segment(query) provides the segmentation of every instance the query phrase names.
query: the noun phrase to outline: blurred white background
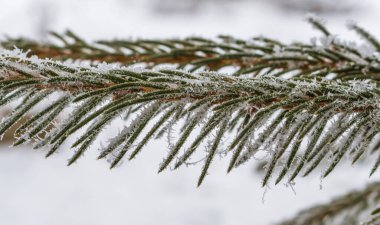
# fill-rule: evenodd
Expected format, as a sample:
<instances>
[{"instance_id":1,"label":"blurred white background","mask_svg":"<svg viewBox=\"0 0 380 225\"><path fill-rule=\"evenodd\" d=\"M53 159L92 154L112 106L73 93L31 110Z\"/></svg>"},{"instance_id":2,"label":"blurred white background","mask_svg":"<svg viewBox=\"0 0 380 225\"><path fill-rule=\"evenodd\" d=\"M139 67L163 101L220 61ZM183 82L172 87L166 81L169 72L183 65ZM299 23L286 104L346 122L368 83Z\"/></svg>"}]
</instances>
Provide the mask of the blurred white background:
<instances>
[{"instance_id":1,"label":"blurred white background","mask_svg":"<svg viewBox=\"0 0 380 225\"><path fill-rule=\"evenodd\" d=\"M318 174L297 181L294 189L281 185L261 188L261 174L255 171L257 163L253 161L227 175L226 170L227 159L218 161L212 167L203 187L196 188L196 182L200 169L200 165L160 174L156 173L161 158L166 152L167 146L165 142L157 141L151 143L145 151L134 161L125 163L118 168L110 171L106 161L95 161L97 145L72 167L66 167L66 160L71 154L68 146L49 159L44 159L44 152L33 150L28 146L11 149L5 143L0 147L0 224L19 225L84 225L121 224L148 225L152 224L175 225L225 225L240 224L269 225L295 214L300 209L324 202L347 191L365 186L368 182L378 180L379 174L368 179L369 165L358 165L354 168L347 163L334 172L333 176L321 181ZM0 34L2 38L23 36L38 39L46 39L48 30L61 32L68 28L88 40L122 38L144 38L183 37L189 35L196 35L206 37L214 37L219 34L229 34L241 38L263 35L289 42L297 40L306 41L318 34L303 20L307 11L314 11L327 20L330 30L345 39L357 39L345 26L347 20L355 20L379 37L380 2L373 0L338 0L334 1L322 0L261 0L103 0L0 0Z\"/></svg>"}]
</instances>

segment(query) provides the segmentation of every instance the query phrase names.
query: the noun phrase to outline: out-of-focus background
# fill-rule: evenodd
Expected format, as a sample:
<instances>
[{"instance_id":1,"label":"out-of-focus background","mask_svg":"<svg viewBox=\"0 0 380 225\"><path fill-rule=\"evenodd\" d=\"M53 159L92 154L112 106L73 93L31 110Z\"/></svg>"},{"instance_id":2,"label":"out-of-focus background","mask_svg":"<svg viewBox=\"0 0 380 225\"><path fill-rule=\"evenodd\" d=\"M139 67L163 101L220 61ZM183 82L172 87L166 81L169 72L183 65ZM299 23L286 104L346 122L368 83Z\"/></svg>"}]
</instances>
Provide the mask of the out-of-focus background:
<instances>
[{"instance_id":1,"label":"out-of-focus background","mask_svg":"<svg viewBox=\"0 0 380 225\"><path fill-rule=\"evenodd\" d=\"M290 217L303 208L328 201L333 197L364 186L369 182L380 179L378 174L368 179L369 165L361 164L351 167L348 162L335 171L333 175L321 182L318 173L303 179L299 179L293 187L282 185L261 188L261 172L257 171L257 163L253 161L226 176L226 160L220 160L214 164L203 186L196 188L196 182L201 166L194 166L156 175L157 167L168 146L164 141L155 141L134 161L126 163L110 172L106 161L95 161L97 145L72 167L66 167L66 160L71 154L68 146L49 159L45 159L43 152L34 150L29 146L9 149L9 142L0 144L0 224L19 225L82 225L123 224L146 225L154 224L177 225L221 225L240 224L269 225ZM309 41L312 36L319 35L303 19L307 12L315 12L328 21L329 28L341 38L361 41L344 26L348 20L354 20L380 38L380 1L371 0L160 0L0 0L0 38L23 36L43 40L48 39L47 31L52 30L59 32L70 29L87 40L122 38L158 38L181 37L192 35L207 37L214 37L219 34L227 34L242 38L262 35L286 41ZM116 127L108 132L117 132Z\"/></svg>"}]
</instances>

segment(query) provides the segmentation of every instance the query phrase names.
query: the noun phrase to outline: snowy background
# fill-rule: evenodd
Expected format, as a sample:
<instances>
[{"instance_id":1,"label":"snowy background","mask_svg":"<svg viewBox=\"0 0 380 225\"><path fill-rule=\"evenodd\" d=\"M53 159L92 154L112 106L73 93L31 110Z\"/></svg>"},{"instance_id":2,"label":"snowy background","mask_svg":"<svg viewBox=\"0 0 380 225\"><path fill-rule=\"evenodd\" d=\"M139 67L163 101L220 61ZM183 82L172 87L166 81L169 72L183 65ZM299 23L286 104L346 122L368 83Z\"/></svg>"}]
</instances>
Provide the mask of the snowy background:
<instances>
[{"instance_id":1,"label":"snowy background","mask_svg":"<svg viewBox=\"0 0 380 225\"><path fill-rule=\"evenodd\" d=\"M157 168L162 156L166 151L166 142L157 141L151 143L145 151L134 161L125 163L117 169L110 171L106 162L95 160L97 146L72 167L66 167L66 159L72 154L68 148L63 147L61 152L46 160L42 152L33 150L27 146L10 150L7 144L2 144L0 150L0 224L19 225L84 225L121 224L148 225L152 224L175 225L225 225L240 224L269 225L292 216L302 208L325 202L347 191L363 187L369 182L379 180L379 174L368 180L369 165L362 164L352 167L347 163L336 170L332 176L321 181L318 173L297 181L294 190L284 185L261 188L261 174L256 171L257 164L253 161L226 176L226 160L221 160L213 165L203 186L196 189L196 182L201 166L198 166L156 174ZM196 35L206 37L214 37L219 34L229 34L241 38L263 35L287 41L307 41L316 34L304 20L304 14L309 11L317 12L328 21L329 28L343 38L358 40L345 26L347 20L355 20L379 37L380 2L375 0L338 0L334 1L322 0L244 0L134 0L0 0L0 35L15 37L23 36L46 40L46 31L51 30L59 32L69 28L87 40L121 38L132 38L183 37L189 35Z\"/></svg>"}]
</instances>

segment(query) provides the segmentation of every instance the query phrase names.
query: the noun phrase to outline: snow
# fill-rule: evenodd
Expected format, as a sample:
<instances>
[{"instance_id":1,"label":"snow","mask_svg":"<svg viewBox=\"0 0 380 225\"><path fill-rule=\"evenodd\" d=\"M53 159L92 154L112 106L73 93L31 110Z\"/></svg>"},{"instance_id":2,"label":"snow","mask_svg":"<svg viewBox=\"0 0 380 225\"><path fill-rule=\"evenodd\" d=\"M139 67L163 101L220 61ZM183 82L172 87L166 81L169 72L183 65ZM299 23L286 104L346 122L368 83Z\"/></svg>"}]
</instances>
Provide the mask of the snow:
<instances>
[{"instance_id":1,"label":"snow","mask_svg":"<svg viewBox=\"0 0 380 225\"><path fill-rule=\"evenodd\" d=\"M363 187L371 181L379 180L378 173L368 179L371 164L359 164L353 167L347 163L340 167L330 176L322 181L317 172L306 178L297 180L294 186L279 185L261 189L261 179L264 175L254 170L258 162L252 161L226 175L228 159L216 160L209 170L209 174L200 189L195 187L201 168L201 164L174 171L168 171L157 175L156 171L167 150L167 141L152 141L136 159L110 171L108 162L96 160L98 146L94 146L73 167L66 167L66 160L73 154L68 145L63 146L61 151L48 159L43 158L45 153L27 146L11 149L2 144L0 152L0 224L62 225L67 224L77 225L126 224L144 225L154 224L177 225L175 224L219 225L242 224L269 225L291 216L305 207L324 202L349 190ZM146 0L80 0L17 0L7 1L3 0L0 5L0 26L0 34L15 37L20 35L37 38L46 38L46 29L52 29L59 32L69 28L87 40L120 38L153 38L182 37L190 35L213 37L219 34L232 34L239 38L248 38L254 36L263 35L287 41L297 40L308 41L313 35L320 35L303 20L305 14L294 11L284 11L263 1L249 1L219 2L217 7L211 3L205 3L194 15L185 13L176 14L152 12L157 2ZM360 9L347 13L322 15L329 29L340 38L360 40L353 32L344 27L347 20L357 21L376 36L380 38L380 31L378 27L380 2L365 0L360 2ZM118 131L116 127L107 131L107 136L116 135ZM113 69L102 66L104 70ZM101 136L99 140L107 140Z\"/></svg>"}]
</instances>

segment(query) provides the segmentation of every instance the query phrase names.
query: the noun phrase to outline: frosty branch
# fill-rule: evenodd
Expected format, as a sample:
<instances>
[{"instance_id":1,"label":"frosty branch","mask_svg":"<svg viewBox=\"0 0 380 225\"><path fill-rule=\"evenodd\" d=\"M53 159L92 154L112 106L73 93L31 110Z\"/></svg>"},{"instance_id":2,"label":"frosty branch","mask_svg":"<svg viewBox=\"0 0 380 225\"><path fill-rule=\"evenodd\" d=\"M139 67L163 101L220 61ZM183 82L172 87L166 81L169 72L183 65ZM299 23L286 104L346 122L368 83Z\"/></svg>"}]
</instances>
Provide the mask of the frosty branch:
<instances>
[{"instance_id":1,"label":"frosty branch","mask_svg":"<svg viewBox=\"0 0 380 225\"><path fill-rule=\"evenodd\" d=\"M348 26L354 30L362 37L367 40L367 45L356 46L350 42L341 40L331 34L325 26L319 21L311 17L307 20L325 36L314 40L311 44L301 43L286 44L268 38L258 37L246 40L239 39L229 36L220 36L216 40L194 37L180 39L150 40L139 39L135 40L124 40L98 41L94 43L88 43L69 30L63 35L52 33L61 43L41 43L25 39L13 39L5 40L1 44L4 48L11 49L15 46L25 51L29 51L28 55L35 55L41 58L50 58L58 60L89 60L93 62L116 62L126 65L144 63L148 69L158 65L167 64L175 65L177 69L185 69L191 72L207 70L219 71L226 68L232 69L235 76L248 75L254 75L262 73L278 76L304 76L312 73L317 76L323 76L334 73L337 79L358 79L379 73L378 69L369 65L379 64L379 59L372 54L379 50L380 45L377 40L362 28L355 24ZM379 79L375 75L372 79Z\"/></svg>"},{"instance_id":2,"label":"frosty branch","mask_svg":"<svg viewBox=\"0 0 380 225\"><path fill-rule=\"evenodd\" d=\"M185 119L179 137L160 166L159 172L164 171L172 162L177 169L192 156L202 141L209 139L212 144L206 152L206 161L198 184L201 183L222 142L225 133L232 132L234 137L226 149L231 155L229 170L244 163L260 150L269 152L271 156L263 185L265 185L277 166L280 170L276 183L280 182L286 174L290 175L292 181L305 166L305 175L317 167L326 158L333 158L324 176L328 175L345 154L353 155L353 163L368 152L377 152L378 144L377 137L379 132L378 99L379 91L374 83L367 81L342 81L302 78L285 80L272 76L260 76L252 78L242 78L211 72L190 73L185 71L164 69L158 70L137 69L104 65L94 67L60 63L53 61L27 57L14 51L3 51L0 62L2 79L1 83L2 105L18 98L22 99L11 115L0 124L0 135L5 132L26 113L53 93L57 92L62 95L20 127L16 132L19 137L14 146L29 140L35 140L35 149L50 144L47 156L52 155L68 137L89 123L86 132L71 146L77 149L70 161L69 165L76 161L89 147L106 125L123 113L134 111L137 116L102 150L99 158L111 157L111 167L117 165L126 153L130 152L129 160L134 158L153 135L167 131L175 122ZM38 135L68 106L76 107L66 120L59 123L54 130L39 139ZM202 129L185 151L180 154L186 140L199 124ZM310 136L311 140L301 159L294 158L300 146ZM141 135L149 122L155 122L145 135ZM376 140L376 145L371 148L367 147ZM378 160L373 171L378 167ZM345 143L342 148L339 143Z\"/></svg>"},{"instance_id":3,"label":"frosty branch","mask_svg":"<svg viewBox=\"0 0 380 225\"><path fill-rule=\"evenodd\" d=\"M373 209L374 205L379 205L380 201L380 183L374 183L369 185L365 189L358 191L354 191L339 197L326 204L315 206L302 211L293 218L284 222L280 223L280 225L331 225L350 224L354 225L358 224L369 225L375 225L380 223L379 209Z\"/></svg>"},{"instance_id":4,"label":"frosty branch","mask_svg":"<svg viewBox=\"0 0 380 225\"><path fill-rule=\"evenodd\" d=\"M71 147L77 150L69 161L69 165L77 161L94 142L106 127L123 115L125 126L100 151L99 159L108 158L113 169L124 157L130 160L136 157L150 140L167 135L169 142L169 152L159 167L159 173L171 166L176 169L200 155L204 164L197 185L202 183L212 162L217 155L230 157L228 172L250 160L258 153L266 153L266 173L262 184L266 186L273 176L276 184L286 178L289 183L300 175L306 176L321 165L328 165L322 175L328 176L345 156L351 156L353 164L363 157L376 158L371 174L375 172L380 164L379 90L378 85L380 66L377 54L379 43L369 33L356 25L350 25L370 44L365 48L347 44L331 35L321 22L310 17L309 21L325 36L314 44L299 43L286 45L264 37L246 41L224 36L218 41L195 38L172 40L101 41L95 46L87 43L70 32L65 37L55 34L65 45L43 44L22 40L9 40L2 43L2 47L9 48L14 44L19 48L32 50L24 53L19 50L0 50L0 106L13 102L18 104L11 113L0 125L0 135L4 133L31 110L40 110L32 118L17 128L15 146L32 141L35 148L49 146L47 156L51 156L73 134L81 134ZM57 120L65 109L73 111L62 120ZM178 129L178 138L172 143L172 129ZM232 72L224 73L219 70L225 67L232 67ZM206 143L205 151L199 151L201 143ZM77 60L77 63L61 62L66 59ZM159 64L170 64L176 67L164 68ZM47 132L46 128L54 124L54 130ZM104 64L111 61L118 64ZM231 141L227 143L227 135ZM49 57L54 59L39 59Z\"/></svg>"}]
</instances>

